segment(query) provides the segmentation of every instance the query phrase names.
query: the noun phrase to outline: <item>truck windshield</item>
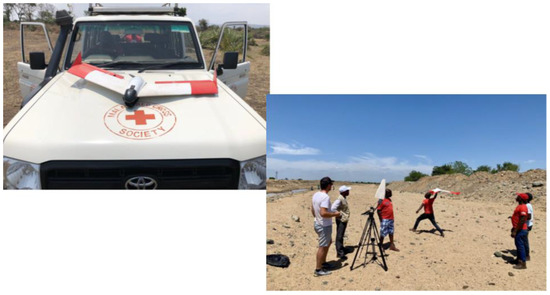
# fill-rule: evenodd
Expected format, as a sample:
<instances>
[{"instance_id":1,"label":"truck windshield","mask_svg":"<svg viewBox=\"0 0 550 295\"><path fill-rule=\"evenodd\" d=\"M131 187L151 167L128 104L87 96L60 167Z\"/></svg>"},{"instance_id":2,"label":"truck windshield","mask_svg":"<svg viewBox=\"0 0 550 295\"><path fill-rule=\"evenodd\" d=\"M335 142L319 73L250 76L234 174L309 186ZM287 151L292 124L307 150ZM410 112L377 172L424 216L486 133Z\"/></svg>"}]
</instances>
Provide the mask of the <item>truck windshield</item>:
<instances>
[{"instance_id":1,"label":"truck windshield","mask_svg":"<svg viewBox=\"0 0 550 295\"><path fill-rule=\"evenodd\" d=\"M114 68L137 69L153 65L170 64L177 63L180 68L204 68L201 52L191 23L187 22L121 21L103 21L99 22L85 22L77 23L73 32L69 50L67 56L71 58L65 63L67 69L81 52L83 62L106 68Z\"/></svg>"}]
</instances>

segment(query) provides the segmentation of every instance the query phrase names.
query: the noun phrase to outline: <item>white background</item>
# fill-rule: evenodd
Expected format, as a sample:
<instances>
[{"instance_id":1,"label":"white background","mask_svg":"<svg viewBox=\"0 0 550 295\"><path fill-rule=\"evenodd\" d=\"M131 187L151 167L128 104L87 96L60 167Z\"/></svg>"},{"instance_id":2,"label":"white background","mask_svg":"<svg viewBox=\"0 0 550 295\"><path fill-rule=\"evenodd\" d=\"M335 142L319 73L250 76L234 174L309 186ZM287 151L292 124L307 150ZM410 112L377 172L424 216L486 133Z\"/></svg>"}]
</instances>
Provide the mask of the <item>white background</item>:
<instances>
[{"instance_id":1,"label":"white background","mask_svg":"<svg viewBox=\"0 0 550 295\"><path fill-rule=\"evenodd\" d=\"M86 191L54 192L3 192L0 201L0 294L220 294L260 294L265 292L265 191L175 191L150 193ZM550 9L547 1L296 1L279 1L271 4L271 93L331 94L394 93L515 93L548 94L550 85ZM331 114L329 105L326 114L311 114L312 118Z\"/></svg>"}]
</instances>

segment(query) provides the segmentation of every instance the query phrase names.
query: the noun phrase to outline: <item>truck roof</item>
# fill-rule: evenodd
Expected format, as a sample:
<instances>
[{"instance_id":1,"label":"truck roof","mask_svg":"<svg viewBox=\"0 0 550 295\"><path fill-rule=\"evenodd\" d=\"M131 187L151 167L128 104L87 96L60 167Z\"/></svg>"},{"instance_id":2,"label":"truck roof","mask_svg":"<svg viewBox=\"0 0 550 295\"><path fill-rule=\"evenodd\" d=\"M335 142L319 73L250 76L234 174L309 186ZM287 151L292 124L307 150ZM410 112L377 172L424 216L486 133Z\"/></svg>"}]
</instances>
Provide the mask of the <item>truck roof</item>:
<instances>
[{"instance_id":1,"label":"truck roof","mask_svg":"<svg viewBox=\"0 0 550 295\"><path fill-rule=\"evenodd\" d=\"M133 20L132 21L138 20L147 21L187 21L193 23L191 19L187 17L176 16L160 15L126 15L123 14L119 15L108 15L88 16L80 17L75 20L75 23L79 22L96 21L118 21L122 20L127 21Z\"/></svg>"}]
</instances>

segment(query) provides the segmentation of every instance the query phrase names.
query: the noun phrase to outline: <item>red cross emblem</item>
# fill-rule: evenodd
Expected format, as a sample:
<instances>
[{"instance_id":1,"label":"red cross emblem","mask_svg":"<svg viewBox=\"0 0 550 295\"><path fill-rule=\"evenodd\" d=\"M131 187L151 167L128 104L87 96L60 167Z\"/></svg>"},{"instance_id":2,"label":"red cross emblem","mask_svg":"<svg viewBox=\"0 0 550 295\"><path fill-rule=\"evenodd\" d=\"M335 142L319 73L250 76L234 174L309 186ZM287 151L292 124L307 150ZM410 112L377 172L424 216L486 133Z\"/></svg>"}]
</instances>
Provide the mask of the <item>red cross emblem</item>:
<instances>
[{"instance_id":1,"label":"red cross emblem","mask_svg":"<svg viewBox=\"0 0 550 295\"><path fill-rule=\"evenodd\" d=\"M145 114L143 110L136 110L133 115L126 115L126 120L135 120L135 124L138 125L147 125L147 120L150 119L155 119L155 115L153 114Z\"/></svg>"}]
</instances>

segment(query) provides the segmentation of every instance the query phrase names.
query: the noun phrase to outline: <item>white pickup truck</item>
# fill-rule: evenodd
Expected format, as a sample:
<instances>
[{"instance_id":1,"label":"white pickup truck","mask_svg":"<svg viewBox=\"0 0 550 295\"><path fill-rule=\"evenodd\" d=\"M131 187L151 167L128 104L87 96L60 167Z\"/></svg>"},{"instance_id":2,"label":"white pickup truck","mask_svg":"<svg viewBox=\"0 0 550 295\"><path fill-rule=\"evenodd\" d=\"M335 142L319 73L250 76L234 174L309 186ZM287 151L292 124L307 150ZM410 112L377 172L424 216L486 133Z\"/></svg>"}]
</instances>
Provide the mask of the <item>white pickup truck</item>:
<instances>
[{"instance_id":1,"label":"white pickup truck","mask_svg":"<svg viewBox=\"0 0 550 295\"><path fill-rule=\"evenodd\" d=\"M232 22L227 25L243 25L244 42L241 59L236 52L225 52L223 63L214 68L219 43L208 66L193 22L185 17L174 16L174 8L141 9L90 7L91 16L81 17L74 20L64 11L56 12L56 21L60 28L60 33L50 59L46 65L44 52L32 52L28 62L24 51L23 36L25 26L42 25L35 23L21 23L22 61L18 63L21 90L23 97L22 108L4 129L4 189L266 189L266 122L242 98L246 95L250 65L246 58L247 24L243 22Z\"/></svg>"}]
</instances>

